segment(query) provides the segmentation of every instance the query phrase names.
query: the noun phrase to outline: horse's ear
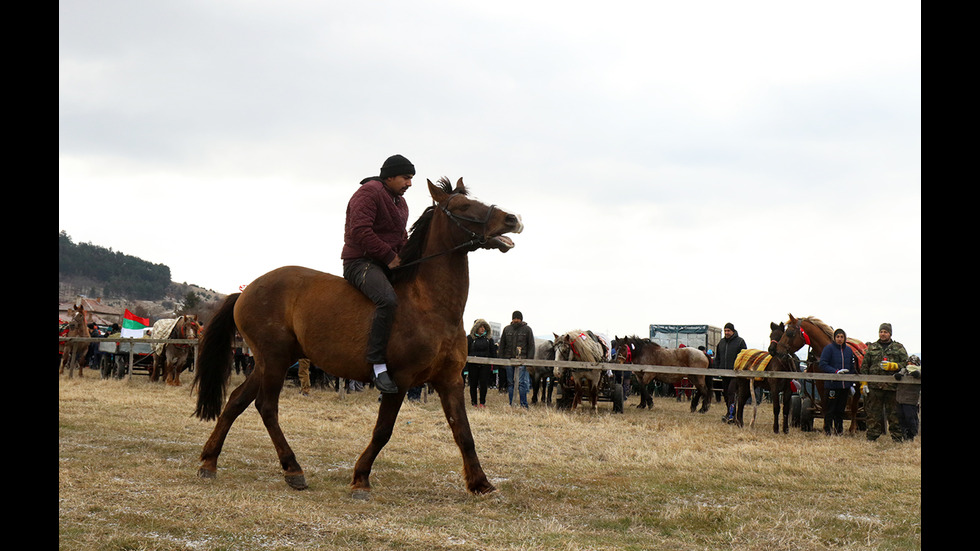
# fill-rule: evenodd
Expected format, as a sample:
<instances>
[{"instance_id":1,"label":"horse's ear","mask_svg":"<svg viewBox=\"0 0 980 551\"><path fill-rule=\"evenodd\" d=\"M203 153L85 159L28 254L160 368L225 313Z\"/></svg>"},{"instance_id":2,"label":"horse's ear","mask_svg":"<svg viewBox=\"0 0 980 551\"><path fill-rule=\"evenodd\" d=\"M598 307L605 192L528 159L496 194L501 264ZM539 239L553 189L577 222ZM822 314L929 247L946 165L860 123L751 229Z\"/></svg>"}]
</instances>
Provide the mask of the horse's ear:
<instances>
[{"instance_id":1,"label":"horse's ear","mask_svg":"<svg viewBox=\"0 0 980 551\"><path fill-rule=\"evenodd\" d=\"M456 183L456 187L454 191L460 193L465 193L465 186L464 186L462 177L460 177Z\"/></svg>"},{"instance_id":2,"label":"horse's ear","mask_svg":"<svg viewBox=\"0 0 980 551\"><path fill-rule=\"evenodd\" d=\"M775 330L779 327L774 323L776 322L771 322L770 325L771 330Z\"/></svg>"},{"instance_id":3,"label":"horse's ear","mask_svg":"<svg viewBox=\"0 0 980 551\"><path fill-rule=\"evenodd\" d=\"M792 323L796 321L796 320L791 313L788 314L789 318L789 322Z\"/></svg>"},{"instance_id":4,"label":"horse's ear","mask_svg":"<svg viewBox=\"0 0 980 551\"><path fill-rule=\"evenodd\" d=\"M429 180L427 178L427 182L430 194L433 200L438 204L443 202L449 195L439 187L435 185Z\"/></svg>"}]
</instances>

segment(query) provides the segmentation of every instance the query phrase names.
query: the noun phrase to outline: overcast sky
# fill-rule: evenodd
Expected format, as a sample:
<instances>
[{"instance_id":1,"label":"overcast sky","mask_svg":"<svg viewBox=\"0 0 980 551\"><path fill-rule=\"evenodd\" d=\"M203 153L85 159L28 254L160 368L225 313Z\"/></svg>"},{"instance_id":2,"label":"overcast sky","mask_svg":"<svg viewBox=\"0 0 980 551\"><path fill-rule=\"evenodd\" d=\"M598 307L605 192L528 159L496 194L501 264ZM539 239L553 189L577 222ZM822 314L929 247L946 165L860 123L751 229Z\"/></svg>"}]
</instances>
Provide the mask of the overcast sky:
<instances>
[{"instance_id":1,"label":"overcast sky","mask_svg":"<svg viewBox=\"0 0 980 551\"><path fill-rule=\"evenodd\" d=\"M431 202L425 180L463 178L475 197L522 215L526 228L511 252L479 251L470 254L471 285L464 326L479 317L506 324L517 308L539 338L582 328L610 335L649 335L649 324L733 324L752 349L768 346L769 322L814 315L864 341L876 340L879 323L887 321L910 353L921 353L921 3L850 0L813 3L775 1L606 2L542 1L182 1L154 2L61 0L59 30L59 227L77 243L88 242L171 267L173 279L229 294L271 269L295 263L340 275L345 205L361 179L375 174L388 155L402 153L417 166L415 184L406 194L413 222Z\"/></svg>"}]
</instances>

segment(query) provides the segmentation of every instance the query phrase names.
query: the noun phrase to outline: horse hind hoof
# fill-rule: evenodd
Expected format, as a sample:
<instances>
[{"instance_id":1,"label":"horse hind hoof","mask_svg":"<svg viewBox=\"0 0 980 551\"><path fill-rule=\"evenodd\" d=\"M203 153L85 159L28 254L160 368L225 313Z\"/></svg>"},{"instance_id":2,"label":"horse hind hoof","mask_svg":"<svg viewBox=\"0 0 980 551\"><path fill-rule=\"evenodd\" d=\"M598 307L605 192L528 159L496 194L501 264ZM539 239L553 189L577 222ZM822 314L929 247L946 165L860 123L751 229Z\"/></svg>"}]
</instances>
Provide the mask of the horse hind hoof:
<instances>
[{"instance_id":1,"label":"horse hind hoof","mask_svg":"<svg viewBox=\"0 0 980 551\"><path fill-rule=\"evenodd\" d=\"M308 488L308 486L305 480L305 476L302 474L296 475L285 475L285 479L288 485L294 489L299 490L304 490Z\"/></svg>"},{"instance_id":2,"label":"horse hind hoof","mask_svg":"<svg viewBox=\"0 0 980 551\"><path fill-rule=\"evenodd\" d=\"M351 493L351 498L357 500L366 501L370 500L370 489L354 489Z\"/></svg>"},{"instance_id":3,"label":"horse hind hoof","mask_svg":"<svg viewBox=\"0 0 980 551\"><path fill-rule=\"evenodd\" d=\"M198 474L199 478L208 479L216 479L216 472L211 470L206 469L202 467L199 469Z\"/></svg>"}]
</instances>

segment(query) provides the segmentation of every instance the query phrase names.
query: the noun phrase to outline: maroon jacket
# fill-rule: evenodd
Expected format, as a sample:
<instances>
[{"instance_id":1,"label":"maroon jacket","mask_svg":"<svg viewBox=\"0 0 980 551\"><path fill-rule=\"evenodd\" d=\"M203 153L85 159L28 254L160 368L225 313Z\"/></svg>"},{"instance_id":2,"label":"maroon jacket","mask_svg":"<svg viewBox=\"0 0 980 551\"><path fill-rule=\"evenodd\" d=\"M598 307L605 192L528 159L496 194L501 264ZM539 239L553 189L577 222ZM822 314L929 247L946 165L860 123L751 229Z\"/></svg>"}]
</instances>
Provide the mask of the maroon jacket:
<instances>
[{"instance_id":1,"label":"maroon jacket","mask_svg":"<svg viewBox=\"0 0 980 551\"><path fill-rule=\"evenodd\" d=\"M391 193L378 179L370 178L362 182L361 186L352 196L347 207L343 249L341 257L345 262L360 258L369 258L379 262L386 266L392 261L407 241L408 237L406 229L409 215L408 206L404 198Z\"/></svg>"}]
</instances>

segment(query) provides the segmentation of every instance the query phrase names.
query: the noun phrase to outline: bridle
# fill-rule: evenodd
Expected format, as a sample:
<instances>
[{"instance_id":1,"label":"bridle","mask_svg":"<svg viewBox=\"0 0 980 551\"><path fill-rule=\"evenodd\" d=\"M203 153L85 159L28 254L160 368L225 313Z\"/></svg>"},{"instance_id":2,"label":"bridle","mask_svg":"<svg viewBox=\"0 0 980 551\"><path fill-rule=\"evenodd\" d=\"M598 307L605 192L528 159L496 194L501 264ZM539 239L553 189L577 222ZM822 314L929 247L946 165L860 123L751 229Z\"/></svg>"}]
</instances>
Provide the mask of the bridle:
<instances>
[{"instance_id":1,"label":"bridle","mask_svg":"<svg viewBox=\"0 0 980 551\"><path fill-rule=\"evenodd\" d=\"M792 340L795 340L796 336L792 331L794 330L799 332L804 344L811 347L811 338L800 324L796 323L795 325L787 325L782 338L788 337ZM776 356L778 355L787 357L791 354L788 350L789 346L787 346L787 352L781 353L778 352L778 346L779 342L771 339L771 342L777 343L777 348L771 355Z\"/></svg>"},{"instance_id":2,"label":"bridle","mask_svg":"<svg viewBox=\"0 0 980 551\"><path fill-rule=\"evenodd\" d=\"M488 241L487 230L488 225L494 211L498 207L495 205L490 205L485 217L481 220L452 213L449 209L449 205L454 198L460 195L459 193L453 193L444 203L437 206L446 216L470 237L470 239L447 250L420 258L410 262L395 267L394 270L411 266L433 258L447 254L476 245L483 245ZM481 233L475 232L464 226L462 222L467 222L481 225Z\"/></svg>"}]
</instances>

